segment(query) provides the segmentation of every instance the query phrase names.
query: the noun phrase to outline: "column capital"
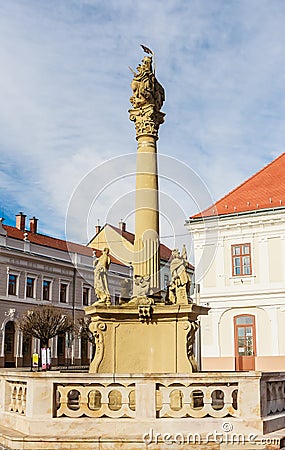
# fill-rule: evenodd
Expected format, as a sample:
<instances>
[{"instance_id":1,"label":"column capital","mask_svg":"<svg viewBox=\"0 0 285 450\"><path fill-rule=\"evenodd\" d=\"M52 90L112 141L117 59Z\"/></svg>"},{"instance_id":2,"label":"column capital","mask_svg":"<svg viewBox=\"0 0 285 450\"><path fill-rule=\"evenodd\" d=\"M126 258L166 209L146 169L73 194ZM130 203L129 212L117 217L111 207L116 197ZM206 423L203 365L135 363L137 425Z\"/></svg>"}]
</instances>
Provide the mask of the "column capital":
<instances>
[{"instance_id":1,"label":"column capital","mask_svg":"<svg viewBox=\"0 0 285 450\"><path fill-rule=\"evenodd\" d=\"M164 123L164 118L165 114L161 111L157 111L154 105L149 105L139 108L129 109L130 116L130 120L134 122L136 127L136 138L138 139L140 136L147 135L153 136L154 138L158 139L158 132L160 124Z\"/></svg>"}]
</instances>

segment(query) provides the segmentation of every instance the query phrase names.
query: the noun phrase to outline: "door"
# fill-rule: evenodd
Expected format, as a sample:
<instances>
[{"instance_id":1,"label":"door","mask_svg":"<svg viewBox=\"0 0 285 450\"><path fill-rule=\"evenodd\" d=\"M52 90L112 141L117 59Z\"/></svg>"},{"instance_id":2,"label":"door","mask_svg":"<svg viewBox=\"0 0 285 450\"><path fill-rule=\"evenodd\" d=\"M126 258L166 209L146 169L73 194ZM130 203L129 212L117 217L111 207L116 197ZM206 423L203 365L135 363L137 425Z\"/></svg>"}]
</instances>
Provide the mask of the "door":
<instances>
[{"instance_id":1,"label":"door","mask_svg":"<svg viewBox=\"0 0 285 450\"><path fill-rule=\"evenodd\" d=\"M30 336L25 336L24 334L23 339L23 344L22 348L23 358L23 367L27 367L31 366L31 356L32 358L31 351L31 347L32 341Z\"/></svg>"},{"instance_id":2,"label":"door","mask_svg":"<svg viewBox=\"0 0 285 450\"><path fill-rule=\"evenodd\" d=\"M89 362L88 354L88 350L89 342L87 337L83 335L81 337L81 364L84 365L88 365L90 361Z\"/></svg>"},{"instance_id":3,"label":"door","mask_svg":"<svg viewBox=\"0 0 285 450\"><path fill-rule=\"evenodd\" d=\"M15 338L15 329L14 324L12 321L8 321L5 327L4 353L4 367L15 367L15 358L14 354Z\"/></svg>"},{"instance_id":4,"label":"door","mask_svg":"<svg viewBox=\"0 0 285 450\"><path fill-rule=\"evenodd\" d=\"M65 333L62 333L58 335L57 351L58 361L58 365L65 365L66 363L65 352L66 342L66 338Z\"/></svg>"},{"instance_id":5,"label":"door","mask_svg":"<svg viewBox=\"0 0 285 450\"><path fill-rule=\"evenodd\" d=\"M234 318L235 344L235 367L237 371L244 371L255 370L256 343L255 322L255 316L251 315L240 315L235 317Z\"/></svg>"}]
</instances>

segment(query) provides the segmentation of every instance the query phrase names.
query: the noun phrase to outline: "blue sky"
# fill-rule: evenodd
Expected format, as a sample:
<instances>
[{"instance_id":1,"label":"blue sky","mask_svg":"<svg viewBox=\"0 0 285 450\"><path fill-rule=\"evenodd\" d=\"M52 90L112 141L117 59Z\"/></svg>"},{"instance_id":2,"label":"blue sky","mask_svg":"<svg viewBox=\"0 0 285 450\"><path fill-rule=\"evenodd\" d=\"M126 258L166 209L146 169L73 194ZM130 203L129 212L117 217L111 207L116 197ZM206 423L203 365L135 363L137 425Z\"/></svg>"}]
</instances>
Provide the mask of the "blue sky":
<instances>
[{"instance_id":1,"label":"blue sky","mask_svg":"<svg viewBox=\"0 0 285 450\"><path fill-rule=\"evenodd\" d=\"M106 2L94 0L15 0L0 3L0 67L0 106L1 190L0 209L8 224L14 224L14 215L21 210L29 216L39 217L39 231L63 237L68 208L73 193L89 174L104 181L104 161L112 161L106 170L114 170L114 177L119 177L116 158L136 151L134 124L128 120L131 75L128 66L135 68L143 57L139 44L145 44L156 52L157 77L167 93L163 110L167 116L160 130L159 151L186 164L207 189L210 198L218 199L285 150L285 2L281 0L174 0L152 1L110 0ZM97 219L103 224L108 220L114 223L129 216L132 200L128 199L111 208L133 185L135 179L131 176L112 191L109 187L100 197L88 187L93 210L89 215L87 238L92 235ZM198 202L162 182L166 194L177 200L181 211L175 215L175 227L162 226L162 234L185 233L184 220L198 209ZM82 223L76 224L76 213L72 217L72 239L85 243L86 229L82 234ZM129 158L129 172L133 173L134 158Z\"/></svg>"}]
</instances>

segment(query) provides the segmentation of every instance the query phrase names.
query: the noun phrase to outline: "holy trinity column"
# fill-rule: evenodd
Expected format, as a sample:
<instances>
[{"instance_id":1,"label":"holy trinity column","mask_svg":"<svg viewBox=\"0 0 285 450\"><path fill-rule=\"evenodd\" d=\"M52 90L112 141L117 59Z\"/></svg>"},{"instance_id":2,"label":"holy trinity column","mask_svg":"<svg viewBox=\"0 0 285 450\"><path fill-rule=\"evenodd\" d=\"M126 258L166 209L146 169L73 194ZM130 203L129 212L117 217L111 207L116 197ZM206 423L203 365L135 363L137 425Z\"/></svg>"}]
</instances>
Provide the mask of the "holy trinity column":
<instances>
[{"instance_id":1,"label":"holy trinity column","mask_svg":"<svg viewBox=\"0 0 285 450\"><path fill-rule=\"evenodd\" d=\"M136 192L135 227L134 258L133 264L134 270L134 279L142 277L150 279L150 288L153 293L160 292L160 265L159 242L159 192L158 181L157 148L156 143L158 139L158 133L159 127L164 121L165 114L160 111L165 98L164 90L157 80L152 67L152 56L145 56L134 75L131 85L133 92L132 98L130 98L133 108L129 110L130 116L130 120L134 121L136 129L137 149Z\"/></svg>"}]
</instances>

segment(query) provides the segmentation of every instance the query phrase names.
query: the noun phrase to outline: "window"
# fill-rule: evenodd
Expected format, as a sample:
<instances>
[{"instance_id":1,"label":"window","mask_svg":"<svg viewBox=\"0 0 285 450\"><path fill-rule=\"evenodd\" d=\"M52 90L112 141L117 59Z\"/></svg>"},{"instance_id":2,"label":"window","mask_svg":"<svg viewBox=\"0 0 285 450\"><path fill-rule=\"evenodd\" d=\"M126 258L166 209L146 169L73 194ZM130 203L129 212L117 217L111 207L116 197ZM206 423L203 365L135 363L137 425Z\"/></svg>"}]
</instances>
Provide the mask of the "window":
<instances>
[{"instance_id":1,"label":"window","mask_svg":"<svg viewBox=\"0 0 285 450\"><path fill-rule=\"evenodd\" d=\"M51 281L47 280L43 280L43 284L42 295L43 300L50 300L51 286Z\"/></svg>"},{"instance_id":2,"label":"window","mask_svg":"<svg viewBox=\"0 0 285 450\"><path fill-rule=\"evenodd\" d=\"M17 289L18 277L17 275L9 274L8 285L8 295L17 295Z\"/></svg>"},{"instance_id":3,"label":"window","mask_svg":"<svg viewBox=\"0 0 285 450\"><path fill-rule=\"evenodd\" d=\"M235 323L238 325L253 325L254 323L254 316L250 315L240 315L235 317Z\"/></svg>"},{"instance_id":4,"label":"window","mask_svg":"<svg viewBox=\"0 0 285 450\"><path fill-rule=\"evenodd\" d=\"M169 283L169 277L166 273L164 276L164 290L167 290Z\"/></svg>"},{"instance_id":5,"label":"window","mask_svg":"<svg viewBox=\"0 0 285 450\"><path fill-rule=\"evenodd\" d=\"M232 245L232 270L233 276L239 276L250 275L252 274L251 261L251 248L250 244L241 244L237 245Z\"/></svg>"},{"instance_id":6,"label":"window","mask_svg":"<svg viewBox=\"0 0 285 450\"><path fill-rule=\"evenodd\" d=\"M35 279L31 277L27 277L26 282L26 297L29 298L34 298L34 293Z\"/></svg>"},{"instance_id":7,"label":"window","mask_svg":"<svg viewBox=\"0 0 285 450\"><path fill-rule=\"evenodd\" d=\"M114 299L114 303L115 305L119 305L120 303L120 293L116 292L115 291Z\"/></svg>"},{"instance_id":8,"label":"window","mask_svg":"<svg viewBox=\"0 0 285 450\"><path fill-rule=\"evenodd\" d=\"M63 303L67 303L67 293L68 285L65 283L60 283L60 302Z\"/></svg>"},{"instance_id":9,"label":"window","mask_svg":"<svg viewBox=\"0 0 285 450\"><path fill-rule=\"evenodd\" d=\"M83 287L82 296L82 300L83 306L87 306L89 305L90 293L90 288L86 287Z\"/></svg>"}]
</instances>

